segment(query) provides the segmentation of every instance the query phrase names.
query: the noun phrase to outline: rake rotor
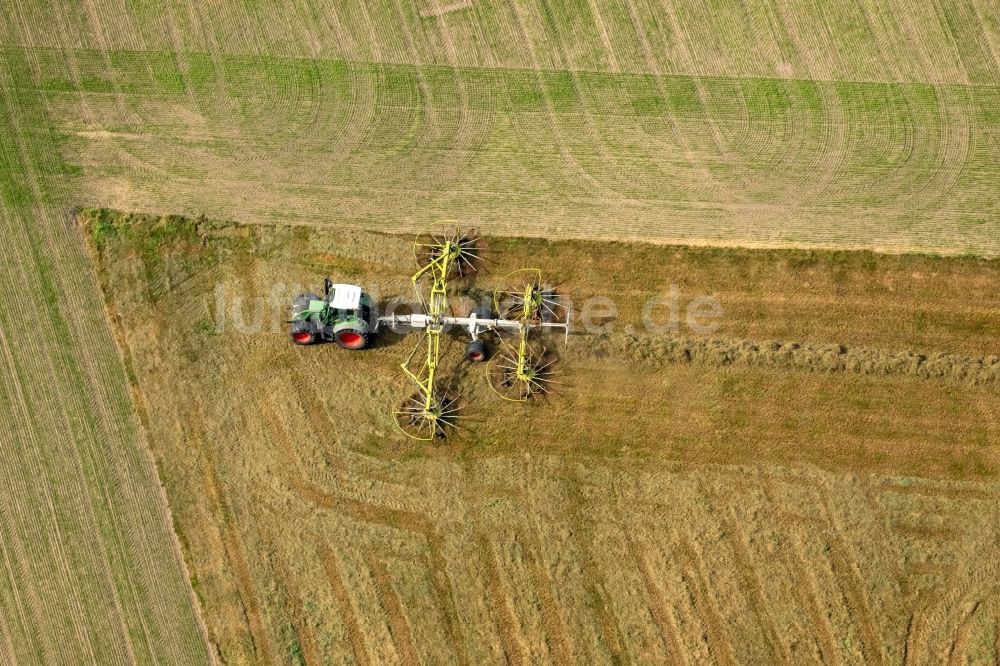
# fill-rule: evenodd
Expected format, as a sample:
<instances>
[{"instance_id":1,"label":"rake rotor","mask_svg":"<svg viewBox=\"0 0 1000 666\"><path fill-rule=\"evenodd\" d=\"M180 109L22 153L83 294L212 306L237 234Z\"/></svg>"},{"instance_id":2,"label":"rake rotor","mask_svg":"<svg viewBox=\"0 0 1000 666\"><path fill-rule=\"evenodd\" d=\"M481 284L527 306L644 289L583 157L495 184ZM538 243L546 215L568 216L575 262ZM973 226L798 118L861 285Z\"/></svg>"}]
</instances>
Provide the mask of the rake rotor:
<instances>
[{"instance_id":1,"label":"rake rotor","mask_svg":"<svg viewBox=\"0 0 1000 666\"><path fill-rule=\"evenodd\" d=\"M539 269L530 268L513 271L502 278L505 285L494 292L494 307L500 316L521 321L555 321L560 319L566 314L566 310L559 297L558 288L545 282Z\"/></svg>"},{"instance_id":2,"label":"rake rotor","mask_svg":"<svg viewBox=\"0 0 1000 666\"><path fill-rule=\"evenodd\" d=\"M413 249L420 275L427 270L436 274L441 270L445 279L466 277L477 272L482 259L482 249L481 239L472 231L464 232L457 230L447 233L424 233L414 242Z\"/></svg>"},{"instance_id":3,"label":"rake rotor","mask_svg":"<svg viewBox=\"0 0 1000 666\"><path fill-rule=\"evenodd\" d=\"M393 412L394 423L401 432L414 440L433 441L443 439L460 427L461 399L457 393L440 385L437 380L441 335L446 326L457 325L466 330L471 339L466 349L466 358L472 362L485 361L489 353L482 337L487 333L516 333L519 341L514 346L497 335L500 347L489 365L489 382L494 391L505 400L521 402L551 393L556 385L552 369L554 358L528 344L530 334L549 328L563 328L568 336L570 312L561 301L557 289L546 284L538 269L521 269L504 276L505 286L494 292L494 312L473 313L464 318L448 315L448 281L470 276L476 272L483 258L482 241L471 232L456 230L452 232L423 234L414 242L413 251L418 267L411 280L425 313L380 316L379 321L394 327L401 324L424 331L423 337L400 367L414 385L412 392ZM431 283L426 299L421 289L421 282ZM423 349L424 361L418 367L414 360Z\"/></svg>"},{"instance_id":4,"label":"rake rotor","mask_svg":"<svg viewBox=\"0 0 1000 666\"><path fill-rule=\"evenodd\" d=\"M555 359L541 350L532 349L526 342L526 338L522 337L517 349L501 340L502 347L490 364L488 375L491 388L503 399L515 402L525 402L531 399L546 396L553 392L558 383L553 379Z\"/></svg>"},{"instance_id":5,"label":"rake rotor","mask_svg":"<svg viewBox=\"0 0 1000 666\"><path fill-rule=\"evenodd\" d=\"M440 358L440 337L446 323L445 318L447 307L447 284L449 279L464 277L476 271L480 260L480 240L471 233L457 230L448 234L424 234L415 241L413 247L418 269L411 279L418 297L426 308L426 314L418 317L424 327L425 359L421 367L415 371L411 370L412 361L420 347L420 343L400 366L417 388L394 413L396 426L407 436L418 440L429 441L443 438L456 427L459 417L459 399L457 393L438 387L436 373ZM429 296L425 301L418 284L427 278L431 283Z\"/></svg>"},{"instance_id":6,"label":"rake rotor","mask_svg":"<svg viewBox=\"0 0 1000 666\"><path fill-rule=\"evenodd\" d=\"M426 394L422 389L415 392L405 400L394 412L395 422L399 430L412 439L424 441L432 441L446 438L458 425L460 406L460 399L457 393L435 386Z\"/></svg>"}]
</instances>

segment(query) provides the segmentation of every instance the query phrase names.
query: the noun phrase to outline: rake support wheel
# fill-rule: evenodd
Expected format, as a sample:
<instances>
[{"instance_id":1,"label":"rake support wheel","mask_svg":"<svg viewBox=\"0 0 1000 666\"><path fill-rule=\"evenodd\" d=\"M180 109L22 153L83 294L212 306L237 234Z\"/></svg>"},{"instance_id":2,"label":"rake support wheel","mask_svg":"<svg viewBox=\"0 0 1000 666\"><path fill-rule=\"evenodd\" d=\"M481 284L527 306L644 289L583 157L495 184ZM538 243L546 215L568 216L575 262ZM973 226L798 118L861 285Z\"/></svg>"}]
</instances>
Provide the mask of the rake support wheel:
<instances>
[{"instance_id":1,"label":"rake support wheel","mask_svg":"<svg viewBox=\"0 0 1000 666\"><path fill-rule=\"evenodd\" d=\"M465 351L467 360L474 363L480 363L486 361L488 357L488 348L485 342L477 339L469 342L466 346L466 351Z\"/></svg>"}]
</instances>

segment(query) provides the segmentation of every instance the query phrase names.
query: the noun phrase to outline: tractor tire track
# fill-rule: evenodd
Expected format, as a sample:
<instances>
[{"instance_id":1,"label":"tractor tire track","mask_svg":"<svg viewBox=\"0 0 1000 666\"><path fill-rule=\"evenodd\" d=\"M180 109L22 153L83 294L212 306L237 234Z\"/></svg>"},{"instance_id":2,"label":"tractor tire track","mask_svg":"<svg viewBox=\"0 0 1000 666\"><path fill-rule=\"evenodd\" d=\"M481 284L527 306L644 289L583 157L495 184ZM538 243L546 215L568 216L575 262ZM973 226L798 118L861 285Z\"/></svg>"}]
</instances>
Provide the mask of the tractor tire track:
<instances>
[{"instance_id":1,"label":"tractor tire track","mask_svg":"<svg viewBox=\"0 0 1000 666\"><path fill-rule=\"evenodd\" d=\"M291 490L311 503L324 508L340 507L359 520L409 532L430 539L436 532L431 522L424 513L386 504L393 498L384 496L369 499L370 491L358 499L342 492L338 493L331 492L311 479L293 443L289 429L283 418L266 399L260 399L256 401L257 413L263 415L263 429L271 434L272 440L278 444L281 456L277 464L285 471L282 475L288 483ZM344 490L353 490L353 476L332 476L324 480L329 486ZM371 480L363 480L358 483L363 486ZM381 504L375 499L382 499Z\"/></svg>"},{"instance_id":2,"label":"tractor tire track","mask_svg":"<svg viewBox=\"0 0 1000 666\"><path fill-rule=\"evenodd\" d=\"M872 515L878 518L872 521L877 527L880 536L884 543L895 546L897 542L893 533L893 523L889 512L879 500L876 489L871 478L866 476L859 480L865 503ZM889 558L887 562L889 572L897 580L902 580L904 575L900 561L894 558Z\"/></svg>"},{"instance_id":3,"label":"tractor tire track","mask_svg":"<svg viewBox=\"0 0 1000 666\"><path fill-rule=\"evenodd\" d=\"M317 643L316 637L307 614L299 588L287 566L277 554L273 558L276 577L278 583L285 593L285 603L290 621L301 649L301 655L304 661L304 666L316 665L324 663Z\"/></svg>"},{"instance_id":4,"label":"tractor tire track","mask_svg":"<svg viewBox=\"0 0 1000 666\"><path fill-rule=\"evenodd\" d=\"M722 666L735 666L736 662L732 651L732 647L725 628L726 624L712 602L712 597L703 573L703 563L689 537L685 537L679 548L681 559L681 576L705 629L707 642L714 661Z\"/></svg>"},{"instance_id":5,"label":"tractor tire track","mask_svg":"<svg viewBox=\"0 0 1000 666\"><path fill-rule=\"evenodd\" d=\"M677 37L681 55L688 64L684 69L692 74L690 79L697 93L702 108L706 108L707 95L702 81L701 70L697 61L685 43L684 37L687 33L682 27L674 5L670 2L665 0L659 0L659 5L665 16L673 35ZM716 154L726 162L731 169L737 165L726 146L729 142L725 139L714 118L706 113L706 123L715 147ZM741 196L732 200L727 197L727 201L745 201L747 185L741 182L738 187L736 193ZM732 190L727 187L727 194L733 194Z\"/></svg>"},{"instance_id":6,"label":"tractor tire track","mask_svg":"<svg viewBox=\"0 0 1000 666\"><path fill-rule=\"evenodd\" d=\"M511 598L504 587L492 545L485 533L479 532L476 540L480 559L483 565L483 574L489 594L490 611L501 641L501 645L507 664L529 664L523 638L518 629L519 625L516 614L511 604Z\"/></svg>"},{"instance_id":7,"label":"tractor tire track","mask_svg":"<svg viewBox=\"0 0 1000 666\"><path fill-rule=\"evenodd\" d=\"M759 575L747 543L746 535L735 512L731 509L731 516L721 518L721 525L730 537L726 540L733 554L733 562L745 593L770 650L772 663L791 664L791 658L778 630L773 616L769 610L770 605L767 601Z\"/></svg>"},{"instance_id":8,"label":"tractor tire track","mask_svg":"<svg viewBox=\"0 0 1000 666\"><path fill-rule=\"evenodd\" d=\"M440 160L435 160L432 155L426 162L418 157L427 153L422 147L423 142L434 143L436 134L445 128L423 66L416 64L412 70L416 83L418 95L417 101L411 106L411 110L417 117L409 130L409 137L405 144L394 150L382 169L379 177L387 182L401 184L420 181L428 171L432 173L440 167ZM405 28L402 32L409 62L420 63L420 57L413 39ZM400 172L398 157L404 154L412 155L416 163L404 172ZM392 6L397 20L405 24L406 15L399 1L394 0ZM454 141L451 145L460 146L462 142ZM426 180L431 183L437 179L430 177Z\"/></svg>"},{"instance_id":9,"label":"tractor tire track","mask_svg":"<svg viewBox=\"0 0 1000 666\"><path fill-rule=\"evenodd\" d=\"M453 134L450 144L460 149L447 151L443 159L438 159L436 164L424 177L430 182L438 183L437 189L449 191L448 185L461 179L469 162L488 138L493 128L496 104L492 99L485 105L481 99L477 99L477 106L481 108L485 107L486 111L478 111L474 106L463 73L464 69L459 61L458 54L459 50L451 36L447 23L446 12L438 14L435 22L442 42L445 48L445 55L453 76L458 97L458 125ZM430 102L430 91L419 66L416 73L424 89L426 87L425 99ZM490 88L478 91L492 96L494 91ZM412 43L407 46L415 53L415 48ZM398 0L395 5L401 10Z\"/></svg>"},{"instance_id":10,"label":"tractor tire track","mask_svg":"<svg viewBox=\"0 0 1000 666\"><path fill-rule=\"evenodd\" d=\"M614 188L607 185L593 175L574 157L565 140L554 104L550 95L546 92L542 73L544 69L533 47L526 27L524 14L525 8L514 2L511 6L517 27L532 63L531 70L534 74L536 84L541 93L546 118L552 131L556 149L566 166L577 175L579 179L587 185L586 189L603 194L606 200L628 203L636 203L631 199ZM575 85L574 90L579 94L579 88Z\"/></svg>"},{"instance_id":11,"label":"tractor tire track","mask_svg":"<svg viewBox=\"0 0 1000 666\"><path fill-rule=\"evenodd\" d=\"M597 615L603 644L608 650L614 663L625 663L633 659L628 654L626 645L609 599L607 580L594 556L594 547L590 541L583 536L584 526L590 527L591 515L588 511L587 500L581 488L582 480L576 479L568 485L568 491L571 495L567 510L568 523L579 527L572 531L575 544L581 556L581 565L585 590Z\"/></svg>"},{"instance_id":12,"label":"tractor tire track","mask_svg":"<svg viewBox=\"0 0 1000 666\"><path fill-rule=\"evenodd\" d=\"M831 563L841 591L851 616L855 620L861 639L861 649L867 664L885 664L881 640L874 615L863 589L862 580L856 571L847 553L847 547L839 535L832 535L828 543Z\"/></svg>"},{"instance_id":13,"label":"tractor tire track","mask_svg":"<svg viewBox=\"0 0 1000 666\"><path fill-rule=\"evenodd\" d=\"M461 629L461 622L459 618L459 612L452 591L453 586L447 567L447 561L442 552L441 536L435 533L429 538L427 560L427 566L435 593L435 602L438 607L439 612L445 623L445 633L448 637L450 645L454 651L456 663L467 666L470 662Z\"/></svg>"},{"instance_id":14,"label":"tractor tire track","mask_svg":"<svg viewBox=\"0 0 1000 666\"><path fill-rule=\"evenodd\" d=\"M428 567L438 606L445 621L446 632L455 651L457 662L467 665L468 659L461 638L457 613L451 591L451 584L447 571L447 562L441 553L441 538L431 519L424 515L410 511L379 506L331 493L296 475L285 473L283 478L293 492L314 505L350 517L363 523L375 524L409 533L422 538L426 544L428 556ZM295 454L287 435L276 424L269 420L275 439L282 444L286 456L295 459Z\"/></svg>"},{"instance_id":15,"label":"tractor tire track","mask_svg":"<svg viewBox=\"0 0 1000 666\"><path fill-rule=\"evenodd\" d=\"M696 173L702 189L710 196L719 201L736 202L743 202L743 195L729 184L713 175L703 164L703 160L697 158L695 151L673 113L666 113L664 117L669 124L672 138L676 146L680 148L688 168ZM625 5L637 35L647 70L652 74L654 83L661 99L669 99L669 93L664 84L664 74L654 53L648 37L632 3L627 1ZM663 146L665 153L672 152L672 146ZM699 91L700 98L704 101L701 91Z\"/></svg>"},{"instance_id":16,"label":"tractor tire track","mask_svg":"<svg viewBox=\"0 0 1000 666\"><path fill-rule=\"evenodd\" d=\"M16 664L16 656L11 635L4 617L0 614L0 663Z\"/></svg>"},{"instance_id":17,"label":"tractor tire track","mask_svg":"<svg viewBox=\"0 0 1000 666\"><path fill-rule=\"evenodd\" d=\"M657 584L656 579L645 557L634 539L628 531L623 531L623 537L628 551L641 576L648 602L648 608L657 629L670 663L680 666L684 666L689 662L685 657L683 645L674 616L664 598L663 592Z\"/></svg>"},{"instance_id":18,"label":"tractor tire track","mask_svg":"<svg viewBox=\"0 0 1000 666\"><path fill-rule=\"evenodd\" d=\"M130 179L139 180L138 174L143 171L165 180L174 179L181 183L194 181L183 173L169 171L145 159L116 138L117 133L110 133L103 136L117 156L125 161L134 170L129 173ZM116 69L110 58L108 47L98 32L99 46L95 51L100 55L104 70L112 84L112 93L117 109L122 117L131 119L136 125L142 125L140 118L153 113L141 114L133 110L115 74ZM54 11L55 29L68 52L66 63L76 85L80 87L85 77L81 74L80 59L85 52L72 46L72 41L64 36L73 33L73 26L67 25L61 13ZM87 92L80 95L80 109L83 116L90 126L100 130L102 114L93 108ZM48 112L51 117L59 116L49 107Z\"/></svg>"},{"instance_id":19,"label":"tractor tire track","mask_svg":"<svg viewBox=\"0 0 1000 666\"><path fill-rule=\"evenodd\" d=\"M338 440L332 436L334 424L327 410L320 400L316 387L311 383L307 385L299 378L308 377L306 360L300 357L292 361L296 369L289 372L287 380L282 382L283 387L295 396L296 403L300 405L313 436L326 444L322 449L323 459L334 473L338 475L346 474L348 470L343 456L342 446ZM288 435L283 427L278 441L287 442ZM287 452L294 453L294 447L288 442ZM271 407L264 401L259 401L267 410ZM332 447L335 455L327 455ZM332 477L326 481L335 482ZM299 379L294 376L297 371Z\"/></svg>"},{"instance_id":20,"label":"tractor tire track","mask_svg":"<svg viewBox=\"0 0 1000 666\"><path fill-rule=\"evenodd\" d=\"M574 662L571 639L567 633L560 611L561 606L556 602L553 591L554 585L538 540L532 528L527 527L517 533L523 543L526 561L530 564L534 590L537 595L548 645L553 663L559 664L569 664Z\"/></svg>"},{"instance_id":21,"label":"tractor tire track","mask_svg":"<svg viewBox=\"0 0 1000 666\"><path fill-rule=\"evenodd\" d=\"M880 628L871 603L864 589L863 578L856 568L857 558L853 553L846 536L848 532L834 511L827 493L824 488L819 491L821 499L821 506L832 532L828 540L830 563L840 591L857 626L861 640L862 651L868 664L884 664L886 659Z\"/></svg>"},{"instance_id":22,"label":"tractor tire track","mask_svg":"<svg viewBox=\"0 0 1000 666\"><path fill-rule=\"evenodd\" d=\"M380 42L365 3L361 3L359 7L363 15L365 27L370 37L374 50L373 54L375 63L380 63L373 66L368 73L369 78L373 81L369 89L370 95L370 104L355 104L354 108L362 108L366 113L365 122L359 125L362 129L357 136L352 138L346 149L342 148L338 151L341 157L338 161L339 168L346 169L355 165L363 152L372 142L386 115L383 110L377 95L380 89L386 87L386 71L385 66L381 64L387 61L380 49Z\"/></svg>"},{"instance_id":23,"label":"tractor tire track","mask_svg":"<svg viewBox=\"0 0 1000 666\"><path fill-rule=\"evenodd\" d=\"M552 20L551 25L556 37L555 42L555 53L561 66L557 69L568 73L570 85L577 100L585 132L595 150L600 157L602 164L612 165L612 171L605 178L615 183L610 189L618 194L624 204L644 207L648 204L644 201L633 197L625 191L635 186L638 173L621 167L621 160L610 149L589 107L588 94L582 85L578 68L571 58L565 46L566 42L558 28L558 21ZM541 4L541 11L551 17L553 12L550 0L538 0ZM557 120L558 116L553 102L553 120ZM649 182L647 186L654 185Z\"/></svg>"},{"instance_id":24,"label":"tractor tire track","mask_svg":"<svg viewBox=\"0 0 1000 666\"><path fill-rule=\"evenodd\" d=\"M800 606L804 609L809 620L812 636L817 645L822 662L830 666L836 666L840 663L834 631L828 616L821 608L819 601L821 595L816 586L816 581L807 566L800 547L795 540L791 540L785 552L785 558L790 566L790 570L798 573L797 580L805 583L792 586L792 590L798 601Z\"/></svg>"},{"instance_id":25,"label":"tractor tire track","mask_svg":"<svg viewBox=\"0 0 1000 666\"><path fill-rule=\"evenodd\" d=\"M904 634L902 649L901 662L903 666L912 666L913 662L913 646L912 644L914 629L915 618L916 612L911 612L908 618Z\"/></svg>"},{"instance_id":26,"label":"tractor tire track","mask_svg":"<svg viewBox=\"0 0 1000 666\"><path fill-rule=\"evenodd\" d=\"M960 622L948 655L948 666L963 666L966 662L966 656L969 644L973 620L982 605L982 601L976 601L969 611L966 613Z\"/></svg>"},{"instance_id":27,"label":"tractor tire track","mask_svg":"<svg viewBox=\"0 0 1000 666\"><path fill-rule=\"evenodd\" d=\"M1000 665L1000 614L998 614L994 623L994 643L993 647L994 661L994 666Z\"/></svg>"},{"instance_id":28,"label":"tractor tire track","mask_svg":"<svg viewBox=\"0 0 1000 666\"><path fill-rule=\"evenodd\" d=\"M823 135L818 147L814 148L815 159L806 164L802 170L794 200L800 205L813 205L824 201L830 194L830 186L840 174L847 158L848 144L848 126L844 119L844 109L833 87L824 81L831 80L829 76L817 76L809 59L803 58L802 62L805 69L810 71L809 79L813 80L820 97L821 105L817 112L817 121L823 129ZM776 18L798 54L808 54L807 42L785 4L776 3Z\"/></svg>"},{"instance_id":29,"label":"tractor tire track","mask_svg":"<svg viewBox=\"0 0 1000 666\"><path fill-rule=\"evenodd\" d=\"M326 130L319 132L320 142L317 147L320 153L335 156L332 165L331 177L336 180L347 177L354 158L361 153L370 143L372 136L370 128L378 124L381 118L376 97L379 86L384 83L384 72L376 66L366 67L360 64L346 65L344 74L349 86L349 93L338 97L337 108L343 120L338 123L336 116L328 113Z\"/></svg>"},{"instance_id":30,"label":"tractor tire track","mask_svg":"<svg viewBox=\"0 0 1000 666\"><path fill-rule=\"evenodd\" d=\"M0 503L0 544L4 557L4 565L18 612L16 616L22 628L22 634L33 638L34 645L40 647L42 658L48 661L56 660L51 642L43 639L38 628L46 614L37 590L34 586L26 585L26 599L22 600L18 591L20 582L31 577L25 574L25 564L35 560L34 553L30 555L25 551L25 545L32 542L17 538L8 538L8 527L15 524L8 515L9 508L13 508L16 515L27 515L28 511L20 502L10 496L9 490L22 485L24 480L9 479L2 487L6 489L4 501ZM29 478L35 479L35 484L47 493L51 492L44 484L45 475L37 466L30 452L42 450L41 444L34 435L38 431L24 423L32 413L20 382L8 339L2 327L0 327L0 344L5 368L0 385L10 382L12 389L4 392L12 396L17 410L0 410L0 416L5 422L9 419L15 421L12 427L6 427L5 431L27 433L31 440L27 455L22 455L19 462L22 466L27 465ZM13 470L18 468L4 446L0 450L4 463L1 469ZM87 636L77 633L78 646L84 648L92 658L93 649ZM78 632L75 614L71 618L74 632ZM18 495L26 495L26 488L18 488ZM63 556L59 553L59 569L63 566ZM51 504L46 502L46 509L51 509ZM61 542L57 539L55 544L61 547ZM54 521L55 517L50 514L49 518ZM44 560L40 554L37 560ZM11 612L5 608L5 615ZM13 553L8 551L8 543Z\"/></svg>"},{"instance_id":31,"label":"tractor tire track","mask_svg":"<svg viewBox=\"0 0 1000 666\"><path fill-rule=\"evenodd\" d=\"M263 663L274 663L274 653L267 624L259 601L254 590L253 580L247 560L244 547L234 525L225 517L232 516L232 508L225 495L223 484L218 475L215 458L210 445L204 439L205 428L200 405L195 405L188 416L192 419L189 433L195 449L199 451L204 462L202 471L205 477L207 494L211 505L217 509L225 522L217 526L219 530L225 554L232 568L234 578L247 623L252 644L256 654Z\"/></svg>"},{"instance_id":32,"label":"tractor tire track","mask_svg":"<svg viewBox=\"0 0 1000 666\"><path fill-rule=\"evenodd\" d=\"M931 479L913 479L903 483L899 479L890 477L881 479L877 486L880 492L909 496L935 498L940 498L957 502L994 502L1000 499L1000 495L983 487L974 487L970 484L957 484L953 482L944 482Z\"/></svg>"},{"instance_id":33,"label":"tractor tire track","mask_svg":"<svg viewBox=\"0 0 1000 666\"><path fill-rule=\"evenodd\" d=\"M422 18L438 18L447 14L471 8L474 5L473 0L458 0L442 5L439 0L434 0L430 3L433 7L419 10L418 15Z\"/></svg>"},{"instance_id":34,"label":"tractor tire track","mask_svg":"<svg viewBox=\"0 0 1000 666\"><path fill-rule=\"evenodd\" d=\"M389 621L389 627L394 647L401 663L405 666L414 666L421 663L413 638L411 627L404 608L392 584L391 576L385 564L376 555L369 553L365 559L372 576L377 595Z\"/></svg>"},{"instance_id":35,"label":"tractor tire track","mask_svg":"<svg viewBox=\"0 0 1000 666\"><path fill-rule=\"evenodd\" d=\"M796 603L805 613L807 620L808 638L815 644L821 664L829 666L838 666L839 662L837 655L835 635L828 614L822 611L820 604L821 595L813 572L807 566L799 545L796 539L788 539L780 557L793 575L793 583L789 586ZM758 469L756 476L768 505L774 507L776 512L785 504L778 498L773 475ZM815 531L819 526L804 520L806 530ZM798 517L793 521L786 515L783 522L798 522Z\"/></svg>"},{"instance_id":36,"label":"tractor tire track","mask_svg":"<svg viewBox=\"0 0 1000 666\"><path fill-rule=\"evenodd\" d=\"M604 53L607 60L608 72L617 73L621 71L613 41L610 36L605 22L602 16L597 0L586 0L587 11L591 16Z\"/></svg>"},{"instance_id":37,"label":"tractor tire track","mask_svg":"<svg viewBox=\"0 0 1000 666\"><path fill-rule=\"evenodd\" d=\"M324 544L319 544L318 549L319 556L338 607L340 618L344 624L354 661L361 666L369 666L372 662L364 640L364 633L360 624L339 570L336 557L330 548Z\"/></svg>"},{"instance_id":38,"label":"tractor tire track","mask_svg":"<svg viewBox=\"0 0 1000 666\"><path fill-rule=\"evenodd\" d=\"M12 600L4 599L4 629L9 640L11 622L17 625L21 635L30 641L32 656L40 662L51 663L55 656L49 641L42 639L40 618L45 616L37 614L42 605L34 588L21 584L25 577L17 563L24 561L18 553L24 549L18 547L18 541L10 537L7 526L13 524L8 514L7 507L13 505L5 499L0 505L0 552L3 558L3 572L11 592ZM16 663L12 650L10 664ZM18 591L23 587L27 588L24 594Z\"/></svg>"},{"instance_id":39,"label":"tractor tire track","mask_svg":"<svg viewBox=\"0 0 1000 666\"><path fill-rule=\"evenodd\" d=\"M49 366L50 377L60 376L88 389L86 398L72 392L61 396L60 407L52 413L62 421L61 432L78 434L70 452L72 466L82 479L93 479L94 488L86 488L78 495L83 503L76 512L96 526L98 512L108 522L105 526L117 535L128 532L118 514L120 504L125 502L117 492L123 488L127 498L136 502L131 506L144 506L145 498L139 498L126 474L149 460L140 455L138 459L129 457L132 444L120 435L136 425L120 410L110 411L108 401L96 406L94 394L104 394L105 383L95 390L94 376L85 374L87 370L104 374L108 365L95 366L91 353L81 353L75 360L63 366L59 375ZM123 606L123 599L133 608L140 609L143 603L151 604L157 622L170 622L160 598L139 601L142 591L136 577L141 576L144 581L155 580L151 570L142 566L143 558L147 562L154 558L147 550L140 554L122 545L122 541L102 535L95 527L89 533L98 535L98 542L75 565L102 572L107 587L114 590L110 598L113 607L101 620L116 619L119 632L108 636L101 650L111 650L115 655L105 654L104 659L135 659L134 648L143 645L149 654L155 654L162 642L148 627L148 616L140 612L128 615L137 627L127 621ZM48 262L40 253L62 260L62 265L70 266L81 260L53 239L55 219L48 219L49 224L41 226L40 237L35 239L30 253L37 271L42 271L51 288L52 277L46 277ZM88 339L74 338L81 329L101 334L100 324L84 319L76 310L70 309L67 317L54 320L52 324L75 344L77 350L88 350ZM80 595L66 595L72 607L71 615L85 617L80 604L94 582L89 580L84 585L63 583L65 589L80 591ZM111 461L106 461L106 451L96 443L109 434L122 444ZM43 187L37 174L29 168L24 175L36 200L42 200ZM25 165L31 164L31 157L19 133L15 132L15 148ZM112 570L112 557L117 561L132 561L135 568L131 574ZM130 530L143 530L146 524L130 515ZM126 639L134 631L144 637L144 643ZM63 559L61 572L68 575L70 565ZM80 643L88 645L92 658L96 658L88 639ZM112 386L121 385L118 377L107 382ZM47 390L54 390L56 382L47 382ZM61 543L62 537L57 523L56 534ZM48 217L52 212L42 212L41 217ZM51 507L53 499L50 494L47 499ZM126 475L123 481L115 472ZM37 422L30 430L38 430Z\"/></svg>"},{"instance_id":40,"label":"tractor tire track","mask_svg":"<svg viewBox=\"0 0 1000 666\"><path fill-rule=\"evenodd\" d=\"M988 554L982 557L984 561L968 571L961 578L952 573L951 583L932 599L927 611L925 623L926 632L919 636L920 640L914 642L918 650L917 654L926 654L944 662L961 643L962 625L970 619L970 609L978 608L982 603L993 599L1000 589L1000 584L995 575L997 563L992 549ZM995 559L986 561L991 555Z\"/></svg>"}]
</instances>

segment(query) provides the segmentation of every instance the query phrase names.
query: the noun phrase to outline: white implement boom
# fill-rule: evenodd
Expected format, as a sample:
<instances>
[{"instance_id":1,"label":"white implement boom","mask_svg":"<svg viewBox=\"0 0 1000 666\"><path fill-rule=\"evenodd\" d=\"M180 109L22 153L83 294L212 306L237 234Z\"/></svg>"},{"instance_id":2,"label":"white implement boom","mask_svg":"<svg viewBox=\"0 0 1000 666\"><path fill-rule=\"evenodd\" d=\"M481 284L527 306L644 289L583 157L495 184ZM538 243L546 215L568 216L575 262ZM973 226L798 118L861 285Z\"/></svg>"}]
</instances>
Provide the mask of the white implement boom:
<instances>
[{"instance_id":1,"label":"white implement boom","mask_svg":"<svg viewBox=\"0 0 1000 666\"><path fill-rule=\"evenodd\" d=\"M382 316L378 318L379 325L384 324L395 330L398 326L403 325L416 329L433 328L439 331L453 327L465 329L472 340L477 340L485 332L493 332L506 331L514 333L529 329L563 328L567 343L571 318L571 310L567 310L565 321L555 322L493 318L480 318L474 313L466 317L458 317L442 315L438 316L420 313Z\"/></svg>"}]
</instances>

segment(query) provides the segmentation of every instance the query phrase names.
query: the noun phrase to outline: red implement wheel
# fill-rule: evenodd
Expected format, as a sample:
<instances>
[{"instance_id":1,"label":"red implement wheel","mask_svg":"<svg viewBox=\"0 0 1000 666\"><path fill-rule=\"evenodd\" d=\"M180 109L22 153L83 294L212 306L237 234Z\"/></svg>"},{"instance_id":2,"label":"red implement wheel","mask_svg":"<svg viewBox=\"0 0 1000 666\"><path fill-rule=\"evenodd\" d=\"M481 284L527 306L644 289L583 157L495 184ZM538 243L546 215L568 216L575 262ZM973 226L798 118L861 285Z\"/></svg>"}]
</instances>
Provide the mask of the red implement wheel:
<instances>
[{"instance_id":1,"label":"red implement wheel","mask_svg":"<svg viewBox=\"0 0 1000 666\"><path fill-rule=\"evenodd\" d=\"M479 363L485 361L488 355L488 350L486 344L480 340L474 340L469 342L466 348L466 357L470 362Z\"/></svg>"}]
</instances>

